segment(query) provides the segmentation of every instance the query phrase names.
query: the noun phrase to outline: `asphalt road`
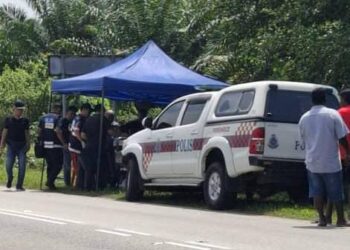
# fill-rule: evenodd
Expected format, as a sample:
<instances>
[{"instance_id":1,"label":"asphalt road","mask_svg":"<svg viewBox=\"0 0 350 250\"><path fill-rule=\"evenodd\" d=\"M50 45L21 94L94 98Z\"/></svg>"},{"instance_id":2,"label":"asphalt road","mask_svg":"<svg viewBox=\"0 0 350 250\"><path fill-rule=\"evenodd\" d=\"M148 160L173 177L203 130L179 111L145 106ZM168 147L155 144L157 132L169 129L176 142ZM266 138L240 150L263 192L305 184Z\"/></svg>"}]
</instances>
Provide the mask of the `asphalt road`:
<instances>
[{"instance_id":1,"label":"asphalt road","mask_svg":"<svg viewBox=\"0 0 350 250\"><path fill-rule=\"evenodd\" d=\"M162 249L196 249L201 250L218 249L247 250L251 249L286 250L304 249L331 250L350 250L350 228L329 227L321 229L307 221L284 219L265 216L244 215L221 212L216 212L141 203L131 203L101 198L71 195L47 192L31 191L21 192L9 191L0 186L0 250L62 250L131 249L153 250Z\"/></svg>"}]
</instances>

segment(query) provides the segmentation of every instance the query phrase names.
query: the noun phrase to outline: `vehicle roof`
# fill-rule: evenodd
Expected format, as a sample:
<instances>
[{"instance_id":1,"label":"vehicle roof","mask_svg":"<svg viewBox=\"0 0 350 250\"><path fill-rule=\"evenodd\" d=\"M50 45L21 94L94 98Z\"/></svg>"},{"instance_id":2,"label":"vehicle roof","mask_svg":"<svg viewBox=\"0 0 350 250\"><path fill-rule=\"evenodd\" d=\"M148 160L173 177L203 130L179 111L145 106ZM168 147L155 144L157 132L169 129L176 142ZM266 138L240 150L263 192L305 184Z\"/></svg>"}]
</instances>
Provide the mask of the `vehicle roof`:
<instances>
[{"instance_id":1,"label":"vehicle roof","mask_svg":"<svg viewBox=\"0 0 350 250\"><path fill-rule=\"evenodd\" d=\"M277 85L279 89L291 90L298 91L311 91L316 88L319 87L327 88L332 89L333 93L336 94L337 90L333 87L328 85L324 85L311 83L301 82L285 81L268 80L264 81L258 81L245 83L241 83L230 86L218 91L203 92L191 94L184 96L181 97L175 100L178 101L188 99L204 98L209 97L221 92L225 92L229 91L240 90L243 86L245 89L250 88L260 88L264 89L269 88L270 84Z\"/></svg>"},{"instance_id":2,"label":"vehicle roof","mask_svg":"<svg viewBox=\"0 0 350 250\"><path fill-rule=\"evenodd\" d=\"M244 85L244 88L250 88L248 87L255 88L266 88L270 86L271 84L276 85L277 85L279 89L289 89L299 91L311 91L317 87L321 87L328 88L335 90L332 86L317 84L301 82L283 81L267 80L265 81L258 81L252 82L233 85L229 87L223 89L222 91L225 92L229 90L233 90L242 88Z\"/></svg>"},{"instance_id":3,"label":"vehicle roof","mask_svg":"<svg viewBox=\"0 0 350 250\"><path fill-rule=\"evenodd\" d=\"M211 92L207 91L209 92L203 92L191 94L177 98L176 101L178 101L188 99L207 98L208 98L215 94L216 93L218 92L216 91L209 91Z\"/></svg>"}]
</instances>

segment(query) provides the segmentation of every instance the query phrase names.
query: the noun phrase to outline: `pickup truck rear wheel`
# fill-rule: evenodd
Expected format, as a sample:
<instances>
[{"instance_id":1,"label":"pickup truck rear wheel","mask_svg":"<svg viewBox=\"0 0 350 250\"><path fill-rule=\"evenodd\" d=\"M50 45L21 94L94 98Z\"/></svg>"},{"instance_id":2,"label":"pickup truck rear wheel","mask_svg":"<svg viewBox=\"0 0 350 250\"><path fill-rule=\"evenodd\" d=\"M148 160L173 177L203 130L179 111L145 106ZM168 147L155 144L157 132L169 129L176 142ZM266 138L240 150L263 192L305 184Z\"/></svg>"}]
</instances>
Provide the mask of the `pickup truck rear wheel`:
<instances>
[{"instance_id":1,"label":"pickup truck rear wheel","mask_svg":"<svg viewBox=\"0 0 350 250\"><path fill-rule=\"evenodd\" d=\"M227 185L226 181L228 177L227 176L223 164L219 162L215 162L210 164L206 173L204 185L203 184L204 190L204 198L206 203L211 209L218 210L226 209L230 208L233 204L234 198L234 193L230 191Z\"/></svg>"},{"instance_id":2,"label":"pickup truck rear wheel","mask_svg":"<svg viewBox=\"0 0 350 250\"><path fill-rule=\"evenodd\" d=\"M129 201L139 201L143 196L144 191L143 187L143 183L136 160L134 158L130 158L127 163L128 170L127 174L126 187L126 200Z\"/></svg>"}]
</instances>

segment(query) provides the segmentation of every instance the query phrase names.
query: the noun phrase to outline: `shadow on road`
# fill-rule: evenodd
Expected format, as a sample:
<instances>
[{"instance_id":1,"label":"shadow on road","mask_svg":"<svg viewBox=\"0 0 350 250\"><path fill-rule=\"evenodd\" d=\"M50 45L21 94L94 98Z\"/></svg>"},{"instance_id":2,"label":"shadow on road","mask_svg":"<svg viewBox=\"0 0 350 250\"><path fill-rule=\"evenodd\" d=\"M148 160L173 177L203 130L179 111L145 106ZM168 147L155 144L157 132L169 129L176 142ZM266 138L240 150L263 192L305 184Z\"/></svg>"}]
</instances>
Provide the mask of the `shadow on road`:
<instances>
[{"instance_id":1,"label":"shadow on road","mask_svg":"<svg viewBox=\"0 0 350 250\"><path fill-rule=\"evenodd\" d=\"M314 226L295 226L292 228L300 229L304 229L319 230L329 230L340 229L344 229L344 227L337 227L333 225L325 227L320 227L316 225L312 225Z\"/></svg>"}]
</instances>

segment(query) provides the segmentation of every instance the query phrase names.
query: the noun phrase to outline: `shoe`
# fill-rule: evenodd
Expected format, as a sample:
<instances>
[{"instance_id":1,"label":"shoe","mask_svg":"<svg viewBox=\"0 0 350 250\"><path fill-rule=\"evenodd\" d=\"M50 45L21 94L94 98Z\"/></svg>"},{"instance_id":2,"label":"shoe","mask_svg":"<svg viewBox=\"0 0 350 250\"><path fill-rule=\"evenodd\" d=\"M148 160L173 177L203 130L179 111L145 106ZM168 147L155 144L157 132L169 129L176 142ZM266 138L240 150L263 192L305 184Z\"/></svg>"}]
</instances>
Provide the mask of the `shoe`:
<instances>
[{"instance_id":1,"label":"shoe","mask_svg":"<svg viewBox=\"0 0 350 250\"><path fill-rule=\"evenodd\" d=\"M337 221L336 226L339 227L350 227L350 225L347 221L343 220L345 221Z\"/></svg>"},{"instance_id":2,"label":"shoe","mask_svg":"<svg viewBox=\"0 0 350 250\"><path fill-rule=\"evenodd\" d=\"M323 216L319 218L318 227L326 227L327 226L327 222L325 217Z\"/></svg>"},{"instance_id":3,"label":"shoe","mask_svg":"<svg viewBox=\"0 0 350 250\"><path fill-rule=\"evenodd\" d=\"M22 185L21 187L16 187L16 190L19 191L25 191L25 187L24 189Z\"/></svg>"},{"instance_id":4,"label":"shoe","mask_svg":"<svg viewBox=\"0 0 350 250\"><path fill-rule=\"evenodd\" d=\"M49 190L56 190L57 189L55 185L53 184L49 184L47 185Z\"/></svg>"},{"instance_id":5,"label":"shoe","mask_svg":"<svg viewBox=\"0 0 350 250\"><path fill-rule=\"evenodd\" d=\"M12 186L12 178L9 178L6 185L7 188L11 188Z\"/></svg>"}]
</instances>

